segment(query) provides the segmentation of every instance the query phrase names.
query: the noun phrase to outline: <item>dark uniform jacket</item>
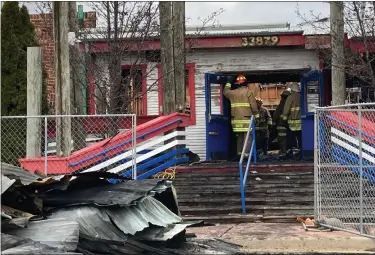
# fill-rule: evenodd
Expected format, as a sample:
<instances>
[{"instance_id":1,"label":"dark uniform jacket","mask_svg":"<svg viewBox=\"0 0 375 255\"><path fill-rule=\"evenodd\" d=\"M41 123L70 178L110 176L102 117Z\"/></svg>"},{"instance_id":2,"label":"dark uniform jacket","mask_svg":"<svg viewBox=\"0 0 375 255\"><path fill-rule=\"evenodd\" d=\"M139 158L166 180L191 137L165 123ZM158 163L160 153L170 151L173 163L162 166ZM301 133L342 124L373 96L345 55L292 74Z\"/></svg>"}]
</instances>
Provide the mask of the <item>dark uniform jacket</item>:
<instances>
[{"instance_id":1,"label":"dark uniform jacket","mask_svg":"<svg viewBox=\"0 0 375 255\"><path fill-rule=\"evenodd\" d=\"M259 109L259 113L260 117L259 120L259 124L256 126L260 127L256 130L264 130L268 129L268 126L271 125L272 125L272 120L271 115L268 109L262 106L260 106Z\"/></svg>"},{"instance_id":2,"label":"dark uniform jacket","mask_svg":"<svg viewBox=\"0 0 375 255\"><path fill-rule=\"evenodd\" d=\"M292 91L290 96L287 99L285 103L284 110L283 108L282 120L286 122L287 119L290 130L295 131L300 131L301 129L301 113L300 106L301 102L300 97L300 93Z\"/></svg>"},{"instance_id":3,"label":"dark uniform jacket","mask_svg":"<svg viewBox=\"0 0 375 255\"><path fill-rule=\"evenodd\" d=\"M269 136L269 126L273 125L272 124L272 120L270 112L265 107L261 106L259 108L259 113L260 117L259 118L259 122L257 123L256 130L258 130L262 132L264 136L268 138Z\"/></svg>"},{"instance_id":4,"label":"dark uniform jacket","mask_svg":"<svg viewBox=\"0 0 375 255\"><path fill-rule=\"evenodd\" d=\"M234 132L247 132L249 128L250 120L251 116L255 116L255 118L259 118L258 107L254 96L252 92L248 88L244 86L234 90L231 90L231 83L226 83L223 94L230 100L231 104L231 109L232 121L231 121Z\"/></svg>"},{"instance_id":5,"label":"dark uniform jacket","mask_svg":"<svg viewBox=\"0 0 375 255\"><path fill-rule=\"evenodd\" d=\"M273 125L282 126L284 126L281 116L283 113L283 111L287 97L290 95L290 92L286 91L284 91L281 96L281 98L280 102L275 111L273 115Z\"/></svg>"}]
</instances>

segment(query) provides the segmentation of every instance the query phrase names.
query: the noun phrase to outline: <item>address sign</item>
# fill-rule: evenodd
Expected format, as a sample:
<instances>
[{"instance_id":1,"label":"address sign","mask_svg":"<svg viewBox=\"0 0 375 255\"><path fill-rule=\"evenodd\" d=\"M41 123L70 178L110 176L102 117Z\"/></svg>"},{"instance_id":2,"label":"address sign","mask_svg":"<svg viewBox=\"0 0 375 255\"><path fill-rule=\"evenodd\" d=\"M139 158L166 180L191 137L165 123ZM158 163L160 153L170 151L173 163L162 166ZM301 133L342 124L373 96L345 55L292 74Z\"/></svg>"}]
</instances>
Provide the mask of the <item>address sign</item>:
<instances>
[{"instance_id":1,"label":"address sign","mask_svg":"<svg viewBox=\"0 0 375 255\"><path fill-rule=\"evenodd\" d=\"M278 45L280 41L279 37L277 36L261 36L253 37L255 36L251 36L249 37L244 37L241 39L242 41L241 45L244 47L261 46L271 46Z\"/></svg>"}]
</instances>

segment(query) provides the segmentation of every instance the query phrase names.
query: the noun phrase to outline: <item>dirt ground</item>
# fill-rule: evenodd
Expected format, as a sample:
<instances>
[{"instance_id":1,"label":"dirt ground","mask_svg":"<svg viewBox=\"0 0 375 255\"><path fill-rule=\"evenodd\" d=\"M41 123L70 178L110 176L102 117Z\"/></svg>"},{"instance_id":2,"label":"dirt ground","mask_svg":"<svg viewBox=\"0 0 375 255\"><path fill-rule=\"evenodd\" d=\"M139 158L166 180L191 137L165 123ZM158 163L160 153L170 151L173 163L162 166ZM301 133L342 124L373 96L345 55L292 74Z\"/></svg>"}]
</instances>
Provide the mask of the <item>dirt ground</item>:
<instances>
[{"instance_id":1,"label":"dirt ground","mask_svg":"<svg viewBox=\"0 0 375 255\"><path fill-rule=\"evenodd\" d=\"M224 224L213 226L196 227L187 229L187 233L194 233L199 238L219 238L243 246L242 251L247 252L265 251L270 252L337 252L342 254L348 252L352 253L354 252L375 254L375 240L350 233L341 231L319 232L305 231L301 224L259 223L242 223L240 224Z\"/></svg>"}]
</instances>

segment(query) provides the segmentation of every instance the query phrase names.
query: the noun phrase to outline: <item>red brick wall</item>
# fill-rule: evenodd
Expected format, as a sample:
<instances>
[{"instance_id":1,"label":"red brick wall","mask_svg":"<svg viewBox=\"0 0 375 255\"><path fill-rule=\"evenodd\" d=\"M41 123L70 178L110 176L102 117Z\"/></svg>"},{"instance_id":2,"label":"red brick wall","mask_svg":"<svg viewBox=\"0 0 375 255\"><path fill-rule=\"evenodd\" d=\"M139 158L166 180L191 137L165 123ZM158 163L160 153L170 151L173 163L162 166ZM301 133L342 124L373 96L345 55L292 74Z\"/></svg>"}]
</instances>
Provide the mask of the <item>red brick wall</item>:
<instances>
[{"instance_id":1,"label":"red brick wall","mask_svg":"<svg viewBox=\"0 0 375 255\"><path fill-rule=\"evenodd\" d=\"M43 63L44 69L46 73L47 91L47 99L50 106L50 113L54 113L55 109L55 86L54 63L54 51L53 28L53 21L51 12L46 14L30 14L30 22L34 25L37 38L39 43L42 48ZM86 12L85 15L84 24L85 28L96 28L96 12Z\"/></svg>"}]
</instances>

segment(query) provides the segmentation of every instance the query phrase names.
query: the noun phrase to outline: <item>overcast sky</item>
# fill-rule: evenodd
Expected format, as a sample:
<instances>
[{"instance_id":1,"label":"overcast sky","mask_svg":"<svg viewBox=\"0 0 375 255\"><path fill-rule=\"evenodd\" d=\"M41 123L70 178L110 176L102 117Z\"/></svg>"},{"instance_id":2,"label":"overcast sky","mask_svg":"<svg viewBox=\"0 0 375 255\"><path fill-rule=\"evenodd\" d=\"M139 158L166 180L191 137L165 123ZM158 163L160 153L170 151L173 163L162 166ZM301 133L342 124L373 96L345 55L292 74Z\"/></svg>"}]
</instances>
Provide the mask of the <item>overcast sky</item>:
<instances>
[{"instance_id":1,"label":"overcast sky","mask_svg":"<svg viewBox=\"0 0 375 255\"><path fill-rule=\"evenodd\" d=\"M186 18L189 18L188 23L190 25L200 25L199 18L204 19L206 18L214 12L222 8L224 10L218 17L217 19L220 25L230 24L269 23L290 22L293 26L301 22L301 20L296 13L297 7L298 6L301 13L311 17L310 12L313 10L315 14L321 14L323 18L329 16L329 4L321 2L186 2ZM29 9L30 13L35 13L35 4L29 2L26 4ZM83 5L86 12L88 9L86 4Z\"/></svg>"}]
</instances>

